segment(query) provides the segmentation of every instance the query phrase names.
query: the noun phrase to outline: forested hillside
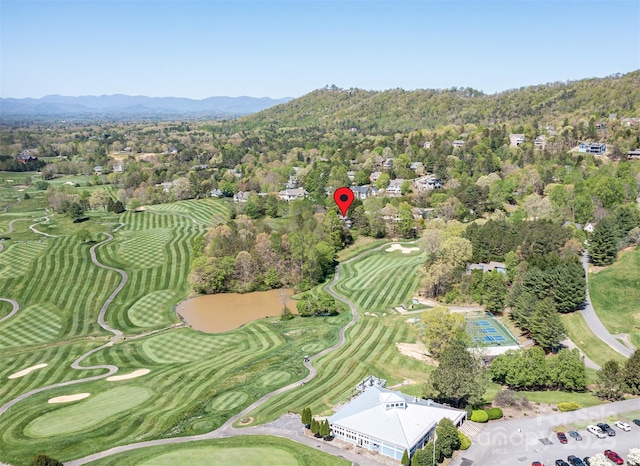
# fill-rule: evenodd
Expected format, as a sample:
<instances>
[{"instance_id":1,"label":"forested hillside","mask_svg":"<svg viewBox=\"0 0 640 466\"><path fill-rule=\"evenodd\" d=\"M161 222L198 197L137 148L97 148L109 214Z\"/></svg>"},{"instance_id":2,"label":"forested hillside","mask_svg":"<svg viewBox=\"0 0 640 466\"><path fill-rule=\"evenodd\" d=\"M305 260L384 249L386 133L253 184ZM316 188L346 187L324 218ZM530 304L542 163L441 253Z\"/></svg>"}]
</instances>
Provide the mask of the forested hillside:
<instances>
[{"instance_id":1,"label":"forested hillside","mask_svg":"<svg viewBox=\"0 0 640 466\"><path fill-rule=\"evenodd\" d=\"M300 98L239 120L245 128L273 125L280 127L316 127L326 130L354 128L358 130L373 133L432 129L441 125L490 124L510 122L516 124L536 121L540 124L558 124L565 118L607 118L611 112L622 116L634 116L640 114L640 70L629 74L567 82L559 82L526 87L491 95L469 88L454 88L446 90L422 90L408 91L397 89L379 92L356 89L345 90L334 87L327 87L310 93Z\"/></svg>"}]
</instances>

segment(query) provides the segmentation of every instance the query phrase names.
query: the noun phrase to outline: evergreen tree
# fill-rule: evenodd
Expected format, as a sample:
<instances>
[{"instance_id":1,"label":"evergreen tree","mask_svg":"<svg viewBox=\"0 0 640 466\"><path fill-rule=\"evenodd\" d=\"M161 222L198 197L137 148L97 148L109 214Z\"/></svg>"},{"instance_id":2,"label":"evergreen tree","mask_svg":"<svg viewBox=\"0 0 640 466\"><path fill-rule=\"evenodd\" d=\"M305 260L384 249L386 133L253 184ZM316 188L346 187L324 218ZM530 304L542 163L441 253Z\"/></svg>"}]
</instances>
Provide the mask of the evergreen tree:
<instances>
[{"instance_id":1,"label":"evergreen tree","mask_svg":"<svg viewBox=\"0 0 640 466\"><path fill-rule=\"evenodd\" d=\"M321 436L322 437L326 440L328 440L329 439L331 435L331 431L328 419L325 419L321 424L321 428L320 432Z\"/></svg>"},{"instance_id":2,"label":"evergreen tree","mask_svg":"<svg viewBox=\"0 0 640 466\"><path fill-rule=\"evenodd\" d=\"M533 339L546 350L551 350L559 346L560 341L566 337L566 330L556 310L554 302L551 298L546 298L538 303L532 316L529 322L529 330Z\"/></svg>"},{"instance_id":3,"label":"evergreen tree","mask_svg":"<svg viewBox=\"0 0 640 466\"><path fill-rule=\"evenodd\" d=\"M320 426L319 422L314 419L312 419L311 422L311 431L317 438L320 434Z\"/></svg>"},{"instance_id":4,"label":"evergreen tree","mask_svg":"<svg viewBox=\"0 0 640 466\"><path fill-rule=\"evenodd\" d=\"M411 462L409 458L409 455L407 450L405 449L401 460L401 464L404 466L409 466Z\"/></svg>"},{"instance_id":5,"label":"evergreen tree","mask_svg":"<svg viewBox=\"0 0 640 466\"><path fill-rule=\"evenodd\" d=\"M449 458L453 455L453 452L460 448L460 440L456 426L450 419L445 417L441 420L436 428L437 439L436 444L437 452L440 458L444 457Z\"/></svg>"},{"instance_id":6,"label":"evergreen tree","mask_svg":"<svg viewBox=\"0 0 640 466\"><path fill-rule=\"evenodd\" d=\"M624 373L621 369L617 361L613 360L609 360L605 364L597 373L597 378L596 387L594 391L598 397L612 401L622 400L624 393Z\"/></svg>"},{"instance_id":7,"label":"evergreen tree","mask_svg":"<svg viewBox=\"0 0 640 466\"><path fill-rule=\"evenodd\" d=\"M484 274L483 279L483 300L485 309L491 312L502 312L504 309L506 297L506 290L503 275L496 271L492 271L492 272Z\"/></svg>"},{"instance_id":8,"label":"evergreen tree","mask_svg":"<svg viewBox=\"0 0 640 466\"><path fill-rule=\"evenodd\" d=\"M604 266L612 264L616 260L618 236L617 227L614 217L607 217L599 222L596 226L594 231L589 240L590 248L590 254L593 264L599 266Z\"/></svg>"},{"instance_id":9,"label":"evergreen tree","mask_svg":"<svg viewBox=\"0 0 640 466\"><path fill-rule=\"evenodd\" d=\"M312 413L310 407L305 407L302 411L301 417L301 421L305 426L306 429L310 428L312 417Z\"/></svg>"},{"instance_id":10,"label":"evergreen tree","mask_svg":"<svg viewBox=\"0 0 640 466\"><path fill-rule=\"evenodd\" d=\"M550 276L552 284L552 288L551 292L554 299L557 310L562 313L572 312L585 301L586 280L583 265L576 259L574 260L564 261L556 267L550 272Z\"/></svg>"},{"instance_id":11,"label":"evergreen tree","mask_svg":"<svg viewBox=\"0 0 640 466\"><path fill-rule=\"evenodd\" d=\"M636 350L629 359L625 362L624 374L625 386L626 391L633 394L640 395L640 351Z\"/></svg>"}]
</instances>

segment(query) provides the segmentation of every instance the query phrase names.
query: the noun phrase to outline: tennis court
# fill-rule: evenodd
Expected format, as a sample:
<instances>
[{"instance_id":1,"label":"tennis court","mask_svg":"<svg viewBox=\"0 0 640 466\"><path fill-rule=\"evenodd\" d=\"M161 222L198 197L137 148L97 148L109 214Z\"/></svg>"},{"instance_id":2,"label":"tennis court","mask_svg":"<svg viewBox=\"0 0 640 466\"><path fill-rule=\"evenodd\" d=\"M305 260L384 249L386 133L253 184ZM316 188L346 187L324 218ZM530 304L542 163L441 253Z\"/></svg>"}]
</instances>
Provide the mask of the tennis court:
<instances>
[{"instance_id":1,"label":"tennis court","mask_svg":"<svg viewBox=\"0 0 640 466\"><path fill-rule=\"evenodd\" d=\"M489 314L470 314L466 316L467 324L467 331L474 341L484 346L495 346L518 345L517 339L499 321Z\"/></svg>"}]
</instances>

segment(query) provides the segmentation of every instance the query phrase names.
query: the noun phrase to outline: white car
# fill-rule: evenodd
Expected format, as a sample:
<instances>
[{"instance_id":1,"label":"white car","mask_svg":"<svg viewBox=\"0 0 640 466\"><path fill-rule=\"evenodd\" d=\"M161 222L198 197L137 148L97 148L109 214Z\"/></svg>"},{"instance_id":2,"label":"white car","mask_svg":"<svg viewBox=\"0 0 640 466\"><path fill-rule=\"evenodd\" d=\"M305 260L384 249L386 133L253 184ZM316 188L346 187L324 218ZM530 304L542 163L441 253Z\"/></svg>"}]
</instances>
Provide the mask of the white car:
<instances>
[{"instance_id":1,"label":"white car","mask_svg":"<svg viewBox=\"0 0 640 466\"><path fill-rule=\"evenodd\" d=\"M588 425L587 428L588 431L596 436L601 439L606 438L606 434L597 426L593 425Z\"/></svg>"},{"instance_id":2,"label":"white car","mask_svg":"<svg viewBox=\"0 0 640 466\"><path fill-rule=\"evenodd\" d=\"M614 425L620 429L624 431L630 431L630 425L622 421L616 421Z\"/></svg>"}]
</instances>

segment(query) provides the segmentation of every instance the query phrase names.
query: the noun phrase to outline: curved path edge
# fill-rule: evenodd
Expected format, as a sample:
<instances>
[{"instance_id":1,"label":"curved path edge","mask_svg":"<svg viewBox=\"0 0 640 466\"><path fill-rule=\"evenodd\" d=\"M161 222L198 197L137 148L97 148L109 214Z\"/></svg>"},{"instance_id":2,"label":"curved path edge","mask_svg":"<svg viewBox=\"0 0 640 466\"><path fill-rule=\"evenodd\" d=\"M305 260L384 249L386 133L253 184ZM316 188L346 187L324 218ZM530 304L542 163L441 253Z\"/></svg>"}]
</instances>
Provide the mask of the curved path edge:
<instances>
[{"instance_id":1,"label":"curved path edge","mask_svg":"<svg viewBox=\"0 0 640 466\"><path fill-rule=\"evenodd\" d=\"M591 330L597 337L617 352L628 358L632 355L633 351L621 343L612 335L611 335L597 315L590 299L588 278L589 274L588 268L590 256L586 250L582 254L581 259L585 272L586 289L585 296L585 307L580 311L583 315L584 319Z\"/></svg>"},{"instance_id":2,"label":"curved path edge","mask_svg":"<svg viewBox=\"0 0 640 466\"><path fill-rule=\"evenodd\" d=\"M348 305L352 314L352 319L339 331L339 341L335 344L310 357L308 362L303 363L310 373L302 379L268 393L229 419L218 428L208 433L190 436L158 439L128 444L116 447L65 463L65 466L78 466L113 455L146 447L190 442L247 435L271 435L281 437L310 446L305 436L297 436L293 439L282 430L260 426L241 428L232 427L234 423L273 397L300 386L301 382L307 382L313 379L317 374L317 370L310 362L320 358L341 347L346 342L345 332L357 322L359 315L355 304L351 301L335 292L332 288L339 279L339 265L354 261L366 255L384 248L394 242L390 242L364 251L336 266L333 280L324 287L332 296ZM347 457L349 451L333 447L335 451L328 448L324 451L337 456ZM328 445L318 439L311 439L314 445ZM358 462L362 464L365 458L358 456ZM379 464L379 463L367 460L366 464Z\"/></svg>"},{"instance_id":3,"label":"curved path edge","mask_svg":"<svg viewBox=\"0 0 640 466\"><path fill-rule=\"evenodd\" d=\"M10 303L13 307L12 311L7 315L1 318L0 319L0 323L1 323L6 320L7 320L17 313L19 309L19 305L15 300L7 298L0 298L0 301L4 301Z\"/></svg>"},{"instance_id":4,"label":"curved path edge","mask_svg":"<svg viewBox=\"0 0 640 466\"><path fill-rule=\"evenodd\" d=\"M113 334L109 342L101 346L95 348L83 354L71 363L71 368L78 370L87 370L106 369L107 373L99 375L57 383L34 389L17 397L0 407L0 416L14 405L33 395L52 389L101 379L113 375L118 371L118 367L114 365L80 366L80 363L85 359L100 350L113 345L122 335L121 331L111 327L105 322L104 317L108 307L125 285L128 279L127 273L123 270L107 266L101 263L96 256L96 248L111 241L114 237L110 234L106 233L107 239L91 247L90 252L92 262L97 266L104 269L114 271L120 274L121 280L119 284L104 303L98 315L98 324L105 330Z\"/></svg>"}]
</instances>

